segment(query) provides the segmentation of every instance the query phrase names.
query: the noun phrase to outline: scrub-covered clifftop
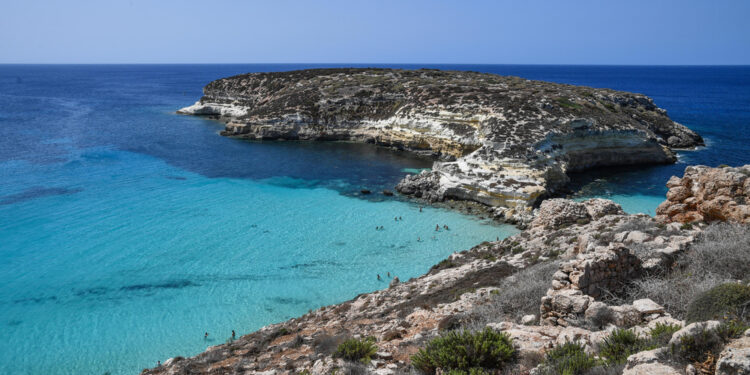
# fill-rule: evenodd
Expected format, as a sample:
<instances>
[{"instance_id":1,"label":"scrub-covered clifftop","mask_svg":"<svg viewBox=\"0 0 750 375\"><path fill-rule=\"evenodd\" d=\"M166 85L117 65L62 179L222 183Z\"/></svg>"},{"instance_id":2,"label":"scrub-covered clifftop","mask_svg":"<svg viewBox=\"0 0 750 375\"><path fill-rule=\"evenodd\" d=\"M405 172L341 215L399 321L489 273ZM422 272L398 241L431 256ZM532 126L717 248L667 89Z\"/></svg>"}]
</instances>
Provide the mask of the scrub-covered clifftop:
<instances>
[{"instance_id":1,"label":"scrub-covered clifftop","mask_svg":"<svg viewBox=\"0 0 750 375\"><path fill-rule=\"evenodd\" d=\"M694 147L703 144L702 138L691 130L674 122L646 96L627 92L559 84L491 74L461 71L340 68L245 74L213 81L204 88L204 96L194 105L181 109L178 113L209 116L227 122L223 135L250 139L341 140L373 143L432 156L438 159L432 170L406 179L397 188L400 192L434 201L446 199L472 200L497 208L496 214L512 220L526 215L540 198L555 192L568 182L567 172L602 166L675 162L672 148Z\"/></svg>"}]
</instances>

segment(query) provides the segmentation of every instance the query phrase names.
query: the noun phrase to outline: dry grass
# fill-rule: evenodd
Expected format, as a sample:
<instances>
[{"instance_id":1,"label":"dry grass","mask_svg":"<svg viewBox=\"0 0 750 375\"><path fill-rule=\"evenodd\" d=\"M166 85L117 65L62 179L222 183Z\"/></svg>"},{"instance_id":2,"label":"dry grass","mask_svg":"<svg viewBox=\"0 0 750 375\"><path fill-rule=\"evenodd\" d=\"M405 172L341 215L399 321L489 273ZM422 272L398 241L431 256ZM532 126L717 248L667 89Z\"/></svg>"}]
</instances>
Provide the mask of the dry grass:
<instances>
[{"instance_id":1,"label":"dry grass","mask_svg":"<svg viewBox=\"0 0 750 375\"><path fill-rule=\"evenodd\" d=\"M464 328L475 330L481 329L489 323L511 320L517 321L526 314L539 314L539 308L541 299L546 293L551 284L552 276L559 268L559 262L549 261L530 266L505 279L497 293L492 293L492 301L479 306L469 313L469 321Z\"/></svg>"},{"instance_id":2,"label":"dry grass","mask_svg":"<svg viewBox=\"0 0 750 375\"><path fill-rule=\"evenodd\" d=\"M702 293L720 284L739 280L750 281L750 226L744 225L723 223L712 225L705 229L701 236L686 253L681 255L675 267L670 273L663 275L654 275L635 281L627 287L627 295L618 301L609 301L613 303L625 303L641 298L649 298L662 305L674 316L681 319L685 318L689 303Z\"/></svg>"}]
</instances>

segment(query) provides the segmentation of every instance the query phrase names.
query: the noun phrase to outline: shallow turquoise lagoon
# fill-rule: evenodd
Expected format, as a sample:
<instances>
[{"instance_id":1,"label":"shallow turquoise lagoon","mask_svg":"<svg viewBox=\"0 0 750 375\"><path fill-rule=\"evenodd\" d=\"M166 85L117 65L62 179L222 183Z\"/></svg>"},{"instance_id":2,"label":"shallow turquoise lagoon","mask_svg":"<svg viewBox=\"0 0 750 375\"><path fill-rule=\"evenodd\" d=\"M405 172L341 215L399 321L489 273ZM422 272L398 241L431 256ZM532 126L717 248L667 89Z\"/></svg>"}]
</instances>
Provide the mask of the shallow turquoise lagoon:
<instances>
[{"instance_id":1,"label":"shallow turquoise lagoon","mask_svg":"<svg viewBox=\"0 0 750 375\"><path fill-rule=\"evenodd\" d=\"M282 177L265 181L229 178L208 178L170 166L154 157L104 148L82 150L64 163L35 164L13 161L2 163L0 168L11 183L4 184L0 193L0 240L2 244L0 268L0 314L4 340L0 341L0 374L132 374L175 355L195 355L208 346L224 342L234 329L240 334L370 291L387 287L387 271L403 279L418 276L449 253L513 233L514 229L439 209L425 208L421 214L415 205L396 200L376 202L348 196L327 188L293 188L305 182ZM44 175L48 185L34 188L32 177ZM435 224L447 224L451 230L435 232Z\"/></svg>"}]
</instances>

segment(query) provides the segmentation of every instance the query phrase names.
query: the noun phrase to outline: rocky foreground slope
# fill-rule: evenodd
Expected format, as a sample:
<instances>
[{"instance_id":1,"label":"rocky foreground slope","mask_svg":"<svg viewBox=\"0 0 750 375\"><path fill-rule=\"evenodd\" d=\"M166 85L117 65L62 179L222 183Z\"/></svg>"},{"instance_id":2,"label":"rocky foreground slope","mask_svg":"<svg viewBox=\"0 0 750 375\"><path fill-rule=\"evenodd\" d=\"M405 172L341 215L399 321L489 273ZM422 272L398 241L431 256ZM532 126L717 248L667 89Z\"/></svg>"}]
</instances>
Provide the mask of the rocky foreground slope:
<instances>
[{"instance_id":1,"label":"rocky foreground slope","mask_svg":"<svg viewBox=\"0 0 750 375\"><path fill-rule=\"evenodd\" d=\"M562 198L543 201L528 229L505 240L480 244L471 250L455 253L432 268L428 274L402 283L395 277L389 288L359 296L345 303L323 307L300 317L269 326L231 342L213 347L193 358L171 358L155 369L144 370L143 375L170 374L333 374L362 373L393 374L414 372L412 356L438 335L457 328L481 329L486 326L513 339L514 359L505 365L503 374L557 374L557 370L549 368L549 352L570 341L579 345L591 365L600 363L601 374L750 374L750 331L740 325L733 326L697 318L692 310L683 318L686 305L694 306L693 296L722 283L750 290L750 286L735 283L738 278L750 283L750 228L742 226L716 227L697 221L690 224L670 223L642 215L627 215L616 203L598 198L579 203ZM373 337L377 352L368 364L337 358L334 353L340 343L349 338ZM607 342L618 329L632 331L644 345L636 349L616 346L616 354ZM719 173L716 169L690 166L685 174L691 178ZM727 189L730 199L743 202L750 197L748 189ZM714 182L720 185L732 184L731 174ZM708 308L714 308L717 303L709 301Z\"/></svg>"},{"instance_id":2,"label":"rocky foreground slope","mask_svg":"<svg viewBox=\"0 0 750 375\"><path fill-rule=\"evenodd\" d=\"M214 117L227 123L223 135L252 139L341 140L373 143L437 157L433 170L404 180L398 187L401 192L434 201L449 198L475 201L498 208L497 214L513 220L524 217L541 198L563 187L568 181L567 172L602 166L675 162L672 148L687 148L703 144L702 138L691 130L674 122L646 96L627 92L550 83L482 73L458 71L343 68L245 74L213 81L204 88L204 96L194 105L181 109L179 113Z\"/></svg>"}]
</instances>

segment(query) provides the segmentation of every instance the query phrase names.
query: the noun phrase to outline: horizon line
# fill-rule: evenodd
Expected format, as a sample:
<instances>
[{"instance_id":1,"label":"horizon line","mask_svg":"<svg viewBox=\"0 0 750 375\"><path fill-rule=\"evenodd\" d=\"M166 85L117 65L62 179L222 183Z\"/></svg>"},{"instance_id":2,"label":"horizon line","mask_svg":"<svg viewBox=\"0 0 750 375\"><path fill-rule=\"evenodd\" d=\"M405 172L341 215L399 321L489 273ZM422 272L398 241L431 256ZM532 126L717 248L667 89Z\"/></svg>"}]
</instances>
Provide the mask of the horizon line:
<instances>
[{"instance_id":1,"label":"horizon line","mask_svg":"<svg viewBox=\"0 0 750 375\"><path fill-rule=\"evenodd\" d=\"M62 63L18 62L12 62L8 63L0 62L0 66L5 65L66 65L70 66L83 65L110 65L114 66L119 65L349 65L431 65L449 65L453 66L480 65L490 66L494 65L507 66L599 66L621 67L623 66L636 67L743 67L750 66L750 63L744 64L610 64L560 63L463 63L427 62L420 63L408 62L297 62L234 62L222 63L212 62L208 63L204 62L169 62L159 63L137 62L78 62L74 63L66 62Z\"/></svg>"}]
</instances>

